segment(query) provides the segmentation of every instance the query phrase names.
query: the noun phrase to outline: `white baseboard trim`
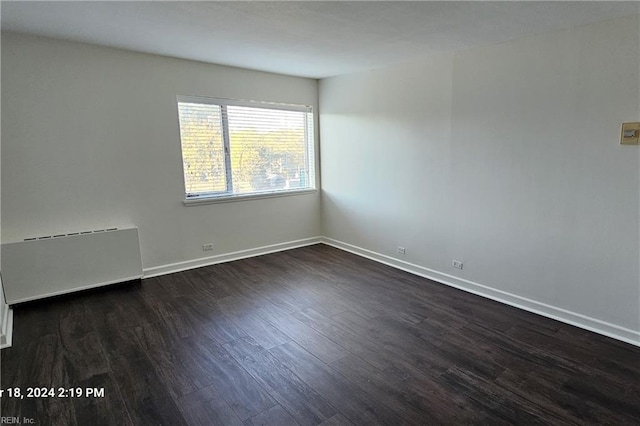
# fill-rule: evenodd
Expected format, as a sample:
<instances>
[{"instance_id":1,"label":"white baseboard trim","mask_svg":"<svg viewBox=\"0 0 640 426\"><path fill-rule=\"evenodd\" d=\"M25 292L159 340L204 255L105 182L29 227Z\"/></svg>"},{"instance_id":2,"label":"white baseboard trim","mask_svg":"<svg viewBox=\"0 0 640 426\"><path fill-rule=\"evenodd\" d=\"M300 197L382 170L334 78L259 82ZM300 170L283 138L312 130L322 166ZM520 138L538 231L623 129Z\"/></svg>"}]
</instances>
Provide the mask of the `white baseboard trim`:
<instances>
[{"instance_id":1,"label":"white baseboard trim","mask_svg":"<svg viewBox=\"0 0 640 426\"><path fill-rule=\"evenodd\" d=\"M2 320L2 329L0 333L0 349L3 349L12 346L13 321L13 309L9 308L9 306L5 304L4 309L4 314Z\"/></svg>"},{"instance_id":2,"label":"white baseboard trim","mask_svg":"<svg viewBox=\"0 0 640 426\"><path fill-rule=\"evenodd\" d=\"M280 243L249 249L227 253L191 260L164 265L150 268L143 269L143 279L150 278L158 276L212 265L220 263L233 261L296 248L322 243L322 236L308 238Z\"/></svg>"},{"instance_id":3,"label":"white baseboard trim","mask_svg":"<svg viewBox=\"0 0 640 426\"><path fill-rule=\"evenodd\" d=\"M404 261L350 244L329 238L323 236L322 243L387 265L458 289L490 299L562 322L638 346L640 346L640 332L557 307L523 297L434 270Z\"/></svg>"}]
</instances>

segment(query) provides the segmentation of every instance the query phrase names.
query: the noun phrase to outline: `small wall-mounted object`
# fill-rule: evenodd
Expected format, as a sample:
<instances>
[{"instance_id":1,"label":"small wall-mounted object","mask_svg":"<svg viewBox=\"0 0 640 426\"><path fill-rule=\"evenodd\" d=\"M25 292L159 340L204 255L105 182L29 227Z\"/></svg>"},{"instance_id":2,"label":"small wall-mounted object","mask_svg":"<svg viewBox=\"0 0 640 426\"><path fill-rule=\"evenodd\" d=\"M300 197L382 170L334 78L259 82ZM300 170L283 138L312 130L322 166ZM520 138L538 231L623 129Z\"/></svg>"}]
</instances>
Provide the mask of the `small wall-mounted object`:
<instances>
[{"instance_id":1,"label":"small wall-mounted object","mask_svg":"<svg viewBox=\"0 0 640 426\"><path fill-rule=\"evenodd\" d=\"M620 143L624 145L640 145L640 122L629 122L627 123L622 123L621 139Z\"/></svg>"}]
</instances>

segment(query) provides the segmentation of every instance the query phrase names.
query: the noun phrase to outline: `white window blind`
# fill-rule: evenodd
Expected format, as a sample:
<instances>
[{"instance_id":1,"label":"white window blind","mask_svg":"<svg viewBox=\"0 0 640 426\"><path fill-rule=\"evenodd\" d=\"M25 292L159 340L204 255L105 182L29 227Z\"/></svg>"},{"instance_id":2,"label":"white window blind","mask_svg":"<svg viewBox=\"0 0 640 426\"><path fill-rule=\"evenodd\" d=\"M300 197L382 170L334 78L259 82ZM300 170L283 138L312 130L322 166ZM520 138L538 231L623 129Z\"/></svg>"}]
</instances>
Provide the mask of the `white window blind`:
<instances>
[{"instance_id":1,"label":"white window blind","mask_svg":"<svg viewBox=\"0 0 640 426\"><path fill-rule=\"evenodd\" d=\"M186 199L223 197L274 192L284 192L315 188L313 128L313 116L311 107L206 98L178 97L178 107Z\"/></svg>"}]
</instances>

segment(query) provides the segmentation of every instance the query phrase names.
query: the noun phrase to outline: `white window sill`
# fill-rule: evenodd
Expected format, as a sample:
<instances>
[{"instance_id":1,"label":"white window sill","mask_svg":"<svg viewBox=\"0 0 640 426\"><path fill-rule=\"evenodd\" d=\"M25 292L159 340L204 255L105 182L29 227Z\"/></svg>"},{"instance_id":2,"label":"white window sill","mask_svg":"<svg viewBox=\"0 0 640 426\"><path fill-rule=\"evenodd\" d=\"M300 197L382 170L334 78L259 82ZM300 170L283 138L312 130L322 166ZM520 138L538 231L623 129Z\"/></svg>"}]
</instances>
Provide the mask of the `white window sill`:
<instances>
[{"instance_id":1,"label":"white window sill","mask_svg":"<svg viewBox=\"0 0 640 426\"><path fill-rule=\"evenodd\" d=\"M186 206L191 206L207 204L228 203L230 202L245 201L260 199L281 197L301 195L318 193L318 189L303 189L301 190L296 190L277 192L270 192L254 194L235 195L211 197L196 197L184 200L183 203Z\"/></svg>"}]
</instances>

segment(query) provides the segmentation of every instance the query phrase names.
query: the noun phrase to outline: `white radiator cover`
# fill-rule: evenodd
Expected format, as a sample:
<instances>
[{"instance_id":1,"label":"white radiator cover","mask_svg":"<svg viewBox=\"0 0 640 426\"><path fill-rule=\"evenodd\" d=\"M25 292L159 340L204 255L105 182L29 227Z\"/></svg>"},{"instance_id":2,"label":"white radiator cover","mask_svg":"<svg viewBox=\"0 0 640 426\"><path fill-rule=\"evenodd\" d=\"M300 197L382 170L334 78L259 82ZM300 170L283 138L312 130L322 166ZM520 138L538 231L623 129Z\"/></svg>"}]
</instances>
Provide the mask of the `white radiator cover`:
<instances>
[{"instance_id":1,"label":"white radiator cover","mask_svg":"<svg viewBox=\"0 0 640 426\"><path fill-rule=\"evenodd\" d=\"M72 292L141 278L143 274L137 227L129 227L60 235L2 244L2 278L5 289L6 301L9 305Z\"/></svg>"}]
</instances>

